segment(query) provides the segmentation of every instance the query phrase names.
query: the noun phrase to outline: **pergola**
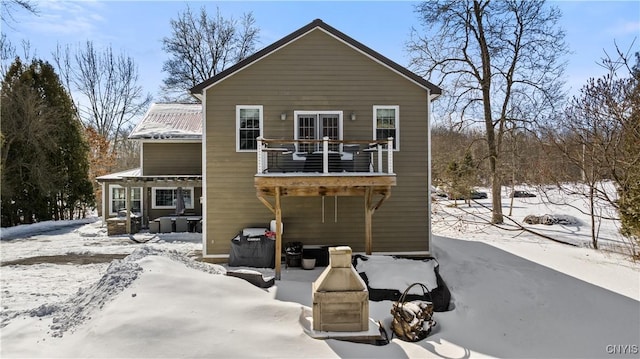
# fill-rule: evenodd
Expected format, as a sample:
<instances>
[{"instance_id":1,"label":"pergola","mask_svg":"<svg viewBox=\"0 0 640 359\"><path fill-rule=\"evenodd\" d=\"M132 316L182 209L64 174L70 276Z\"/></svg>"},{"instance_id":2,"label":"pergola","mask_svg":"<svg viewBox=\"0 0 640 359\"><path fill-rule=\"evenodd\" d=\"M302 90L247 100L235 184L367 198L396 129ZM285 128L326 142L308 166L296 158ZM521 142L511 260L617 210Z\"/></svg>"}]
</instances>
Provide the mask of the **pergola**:
<instances>
[{"instance_id":1,"label":"pergola","mask_svg":"<svg viewBox=\"0 0 640 359\"><path fill-rule=\"evenodd\" d=\"M99 182L115 184L125 188L126 231L127 233L131 233L131 188L140 186L145 194L148 188L155 187L202 187L202 175L164 175L160 176L154 175L143 176L138 174L136 170L124 172L105 176L98 178ZM150 208L150 200L148 196L144 196L144 208Z\"/></svg>"}]
</instances>

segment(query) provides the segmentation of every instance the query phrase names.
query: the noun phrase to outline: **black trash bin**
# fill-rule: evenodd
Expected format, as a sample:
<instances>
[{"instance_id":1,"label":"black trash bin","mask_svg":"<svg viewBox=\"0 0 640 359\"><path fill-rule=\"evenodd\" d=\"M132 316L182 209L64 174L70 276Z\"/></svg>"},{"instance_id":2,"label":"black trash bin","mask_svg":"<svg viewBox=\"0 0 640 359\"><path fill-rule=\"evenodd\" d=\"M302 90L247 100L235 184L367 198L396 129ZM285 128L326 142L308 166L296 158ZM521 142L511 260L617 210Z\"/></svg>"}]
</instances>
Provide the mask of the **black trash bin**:
<instances>
[{"instance_id":1,"label":"black trash bin","mask_svg":"<svg viewBox=\"0 0 640 359\"><path fill-rule=\"evenodd\" d=\"M302 263L303 245L301 242L288 242L284 244L285 260L285 267L301 267Z\"/></svg>"}]
</instances>

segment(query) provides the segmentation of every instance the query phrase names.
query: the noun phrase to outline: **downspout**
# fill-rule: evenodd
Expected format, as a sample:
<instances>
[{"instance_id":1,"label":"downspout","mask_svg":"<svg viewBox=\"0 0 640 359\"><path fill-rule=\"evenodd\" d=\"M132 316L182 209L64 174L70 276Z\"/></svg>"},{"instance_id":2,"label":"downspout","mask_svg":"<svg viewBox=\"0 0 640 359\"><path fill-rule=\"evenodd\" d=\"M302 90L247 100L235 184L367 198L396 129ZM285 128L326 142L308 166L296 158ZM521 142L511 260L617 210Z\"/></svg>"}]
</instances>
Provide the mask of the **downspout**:
<instances>
[{"instance_id":1,"label":"downspout","mask_svg":"<svg viewBox=\"0 0 640 359\"><path fill-rule=\"evenodd\" d=\"M202 92L201 104L202 116L202 129L201 140L202 162L201 166L202 184L201 202L202 208L202 236L203 250L202 257L208 257L207 243L208 244L207 227L207 172L206 141L207 136L206 121L206 88Z\"/></svg>"},{"instance_id":2,"label":"downspout","mask_svg":"<svg viewBox=\"0 0 640 359\"><path fill-rule=\"evenodd\" d=\"M427 195L428 223L429 228L428 233L428 253L432 253L432 211L431 189L432 187L432 159L431 148L432 144L431 137L431 97L430 90L427 89L427 136L428 146L427 150L428 166L428 197Z\"/></svg>"}]
</instances>

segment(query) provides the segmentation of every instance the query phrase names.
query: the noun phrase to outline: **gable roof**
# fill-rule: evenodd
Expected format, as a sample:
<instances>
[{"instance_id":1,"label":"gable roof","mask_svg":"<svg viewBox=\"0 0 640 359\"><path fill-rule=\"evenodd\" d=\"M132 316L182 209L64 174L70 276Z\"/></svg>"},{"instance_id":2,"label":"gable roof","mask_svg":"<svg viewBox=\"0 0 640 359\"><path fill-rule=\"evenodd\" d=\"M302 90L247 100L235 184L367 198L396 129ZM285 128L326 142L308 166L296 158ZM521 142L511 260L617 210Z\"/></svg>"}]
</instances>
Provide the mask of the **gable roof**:
<instances>
[{"instance_id":1,"label":"gable roof","mask_svg":"<svg viewBox=\"0 0 640 359\"><path fill-rule=\"evenodd\" d=\"M368 47L325 23L320 19L316 19L307 25L268 46L207 80L191 88L191 93L195 95L202 94L205 89L214 85L237 72L269 55L317 28L321 29L377 62L385 66L418 85L429 91L431 95L439 95L443 92L439 87L431 83L425 79Z\"/></svg>"},{"instance_id":2,"label":"gable roof","mask_svg":"<svg viewBox=\"0 0 640 359\"><path fill-rule=\"evenodd\" d=\"M130 134L128 139L201 139L202 135L202 104L180 103L154 103Z\"/></svg>"}]
</instances>

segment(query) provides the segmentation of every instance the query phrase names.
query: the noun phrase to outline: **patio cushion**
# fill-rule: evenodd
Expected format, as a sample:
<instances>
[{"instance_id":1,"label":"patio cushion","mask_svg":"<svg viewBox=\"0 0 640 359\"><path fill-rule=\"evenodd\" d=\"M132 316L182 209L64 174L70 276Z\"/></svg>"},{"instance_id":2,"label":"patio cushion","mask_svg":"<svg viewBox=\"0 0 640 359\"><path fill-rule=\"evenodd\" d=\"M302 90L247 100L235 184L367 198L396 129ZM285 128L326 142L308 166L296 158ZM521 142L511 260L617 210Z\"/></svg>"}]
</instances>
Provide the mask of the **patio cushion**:
<instances>
[{"instance_id":1,"label":"patio cushion","mask_svg":"<svg viewBox=\"0 0 640 359\"><path fill-rule=\"evenodd\" d=\"M244 228L242 231L242 236L249 237L257 237L265 235L267 229L258 227L259 228Z\"/></svg>"}]
</instances>

